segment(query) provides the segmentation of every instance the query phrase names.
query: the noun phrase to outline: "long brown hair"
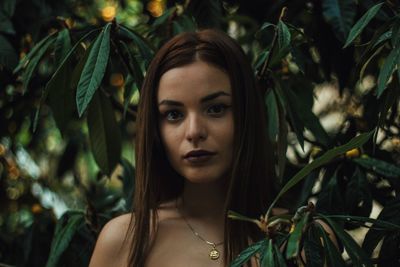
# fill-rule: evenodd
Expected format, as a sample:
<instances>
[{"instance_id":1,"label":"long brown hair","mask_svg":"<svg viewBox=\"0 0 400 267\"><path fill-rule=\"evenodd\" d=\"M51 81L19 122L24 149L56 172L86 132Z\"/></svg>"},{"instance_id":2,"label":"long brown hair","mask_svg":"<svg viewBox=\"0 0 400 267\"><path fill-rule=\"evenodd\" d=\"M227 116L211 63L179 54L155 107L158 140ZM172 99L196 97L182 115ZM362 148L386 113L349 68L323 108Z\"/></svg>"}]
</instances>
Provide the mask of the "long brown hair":
<instances>
[{"instance_id":1,"label":"long brown hair","mask_svg":"<svg viewBox=\"0 0 400 267\"><path fill-rule=\"evenodd\" d=\"M138 113L136 144L135 148L136 158L135 190L132 217L129 236L133 236L130 249L129 266L143 266L152 242L150 233L155 233L157 216L155 211L160 204L178 197L182 193L184 178L175 172L168 162L160 137L160 132L158 128L158 109L156 104L158 84L162 75L170 69L183 66L199 60L212 64L226 71L230 79L233 97L234 137L233 159L229 184L225 205L225 212L232 210L251 217L258 217L265 211L272 198L274 173L272 151L266 132L266 125L262 94L256 89L254 75L251 66L242 49L234 40L224 33L214 30L203 30L198 32L184 33L176 36L161 47L150 64L141 91ZM224 261L227 265L245 248L249 245L249 240L257 241L261 237L261 233L255 226L245 222L235 221L225 218L225 226Z\"/></svg>"}]
</instances>

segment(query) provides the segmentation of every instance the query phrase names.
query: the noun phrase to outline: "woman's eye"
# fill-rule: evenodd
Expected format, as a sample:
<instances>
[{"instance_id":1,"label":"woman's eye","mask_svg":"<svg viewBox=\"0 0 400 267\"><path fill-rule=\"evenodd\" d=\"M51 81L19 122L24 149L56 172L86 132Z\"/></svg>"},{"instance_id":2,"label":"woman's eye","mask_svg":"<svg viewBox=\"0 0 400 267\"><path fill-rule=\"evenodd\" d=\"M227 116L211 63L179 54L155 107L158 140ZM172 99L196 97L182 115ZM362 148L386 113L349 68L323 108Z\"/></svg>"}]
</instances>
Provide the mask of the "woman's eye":
<instances>
[{"instance_id":1,"label":"woman's eye","mask_svg":"<svg viewBox=\"0 0 400 267\"><path fill-rule=\"evenodd\" d=\"M220 115L224 113L228 107L227 105L223 104L219 104L217 105L213 105L208 108L207 112L212 115Z\"/></svg>"},{"instance_id":2,"label":"woman's eye","mask_svg":"<svg viewBox=\"0 0 400 267\"><path fill-rule=\"evenodd\" d=\"M179 120L182 116L182 113L176 110L170 110L172 111L168 111L164 113L164 117L169 121L175 121Z\"/></svg>"}]
</instances>

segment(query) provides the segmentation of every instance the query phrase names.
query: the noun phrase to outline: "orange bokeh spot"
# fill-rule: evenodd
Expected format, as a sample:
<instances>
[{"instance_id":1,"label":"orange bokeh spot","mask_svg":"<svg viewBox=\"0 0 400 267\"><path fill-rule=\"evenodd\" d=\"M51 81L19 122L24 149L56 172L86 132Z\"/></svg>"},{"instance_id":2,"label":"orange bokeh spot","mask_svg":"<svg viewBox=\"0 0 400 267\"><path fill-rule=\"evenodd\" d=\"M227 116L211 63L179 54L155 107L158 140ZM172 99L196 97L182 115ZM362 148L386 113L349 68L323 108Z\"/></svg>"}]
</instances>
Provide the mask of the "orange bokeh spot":
<instances>
[{"instance_id":1,"label":"orange bokeh spot","mask_svg":"<svg viewBox=\"0 0 400 267\"><path fill-rule=\"evenodd\" d=\"M113 73L110 78L110 83L112 86L119 87L123 86L124 82L124 78L122 74L120 73Z\"/></svg>"},{"instance_id":2,"label":"orange bokeh spot","mask_svg":"<svg viewBox=\"0 0 400 267\"><path fill-rule=\"evenodd\" d=\"M164 6L162 2L163 1L156 1L152 0L154 1L150 1L147 6L147 10L151 13L152 16L157 17L161 16L163 14L164 10Z\"/></svg>"},{"instance_id":3,"label":"orange bokeh spot","mask_svg":"<svg viewBox=\"0 0 400 267\"><path fill-rule=\"evenodd\" d=\"M103 20L108 22L113 20L116 14L116 8L113 6L108 6L104 8L103 8L101 12L101 13Z\"/></svg>"}]
</instances>

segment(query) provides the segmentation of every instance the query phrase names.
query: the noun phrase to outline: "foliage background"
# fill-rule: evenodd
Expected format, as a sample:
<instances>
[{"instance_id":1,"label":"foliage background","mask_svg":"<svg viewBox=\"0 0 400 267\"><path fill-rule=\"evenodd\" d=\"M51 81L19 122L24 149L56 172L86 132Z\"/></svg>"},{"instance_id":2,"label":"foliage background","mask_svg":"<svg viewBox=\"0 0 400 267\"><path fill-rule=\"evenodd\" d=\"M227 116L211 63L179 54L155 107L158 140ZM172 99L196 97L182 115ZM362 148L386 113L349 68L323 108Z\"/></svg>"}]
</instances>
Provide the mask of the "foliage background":
<instances>
[{"instance_id":1,"label":"foliage background","mask_svg":"<svg viewBox=\"0 0 400 267\"><path fill-rule=\"evenodd\" d=\"M87 266L98 232L107 220L129 210L133 186L135 122L139 90L146 67L158 47L166 40L177 33L207 27L219 28L237 39L248 55L260 80L260 90L264 90L269 126L269 138L274 142L278 177L277 190L302 168L325 152L344 144L357 135L378 128L374 136L360 148L353 149L306 173L279 202L293 213L310 200L316 203L315 212L302 225L294 221L289 222L302 230L286 233L290 244L302 244L319 252L308 256L310 266L321 266L325 259L329 266L370 266L371 261L379 266L399 265L400 245L400 201L398 193L400 188L399 85L399 2L394 0L385 2L377 8L378 1L327 0L305 1L227 1L103 0L61 1L39 0L1 0L0 5L0 266ZM319 235L313 221L321 214L344 215L348 221L336 217L338 229L334 228L345 248L337 254L320 250L321 244L312 243ZM265 255L275 255L272 261L278 266L302 263L297 254L287 255L284 264L275 253L266 250ZM350 31L354 24L374 5L377 11L358 25L359 32ZM363 252L345 238L342 229L346 229L357 240ZM371 215L392 224L370 221L366 230L362 227ZM280 18L282 7L288 7L284 15Z\"/></svg>"}]
</instances>

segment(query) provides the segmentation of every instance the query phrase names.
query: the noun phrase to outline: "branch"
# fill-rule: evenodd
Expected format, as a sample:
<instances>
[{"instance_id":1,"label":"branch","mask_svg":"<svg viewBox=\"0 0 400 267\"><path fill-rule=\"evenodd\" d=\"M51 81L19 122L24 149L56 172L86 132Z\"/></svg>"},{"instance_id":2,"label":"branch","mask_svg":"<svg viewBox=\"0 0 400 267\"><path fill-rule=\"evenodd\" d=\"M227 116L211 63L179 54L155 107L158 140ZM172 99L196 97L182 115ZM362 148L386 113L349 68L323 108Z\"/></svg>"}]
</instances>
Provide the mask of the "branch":
<instances>
[{"instance_id":1,"label":"branch","mask_svg":"<svg viewBox=\"0 0 400 267\"><path fill-rule=\"evenodd\" d=\"M275 27L274 35L273 38L270 51L267 58L264 63L260 73L257 76L257 77L259 81L266 80L267 78L267 77L266 73L269 66L270 62L271 61L273 52L276 46L277 41L278 33L277 27ZM280 14L278 21L282 20L286 13L287 9L287 7L283 7Z\"/></svg>"}]
</instances>

